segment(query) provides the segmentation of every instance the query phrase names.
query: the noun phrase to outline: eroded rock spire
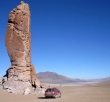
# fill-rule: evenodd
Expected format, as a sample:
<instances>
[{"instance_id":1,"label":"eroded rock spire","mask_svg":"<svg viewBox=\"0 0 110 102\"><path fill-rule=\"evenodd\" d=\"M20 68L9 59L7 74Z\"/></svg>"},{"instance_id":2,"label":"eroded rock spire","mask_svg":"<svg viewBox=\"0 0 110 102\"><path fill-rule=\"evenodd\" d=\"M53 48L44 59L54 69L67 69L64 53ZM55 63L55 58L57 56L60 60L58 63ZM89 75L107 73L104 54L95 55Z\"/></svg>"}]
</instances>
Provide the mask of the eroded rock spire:
<instances>
[{"instance_id":1,"label":"eroded rock spire","mask_svg":"<svg viewBox=\"0 0 110 102\"><path fill-rule=\"evenodd\" d=\"M31 44L30 27L30 9L28 4L21 1L20 5L19 5L10 12L8 20L8 27L7 27L5 43L9 57L10 57L11 65L9 69L8 69L6 74L7 80L8 81L3 82L4 89L5 89L14 93L22 93L26 90L24 89L31 88L29 89L30 91L32 86L39 87L40 83L38 79L36 77L36 72L34 66L32 65L31 58Z\"/></svg>"}]
</instances>

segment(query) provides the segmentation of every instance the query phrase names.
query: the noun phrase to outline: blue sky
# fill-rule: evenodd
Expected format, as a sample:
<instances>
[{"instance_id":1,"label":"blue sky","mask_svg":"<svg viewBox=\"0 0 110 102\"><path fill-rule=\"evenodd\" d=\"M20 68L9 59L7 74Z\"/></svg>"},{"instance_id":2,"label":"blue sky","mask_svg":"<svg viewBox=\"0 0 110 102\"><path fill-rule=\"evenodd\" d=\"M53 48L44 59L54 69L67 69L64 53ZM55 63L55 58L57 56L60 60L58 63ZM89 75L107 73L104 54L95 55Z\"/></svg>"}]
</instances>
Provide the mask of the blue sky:
<instances>
[{"instance_id":1,"label":"blue sky","mask_svg":"<svg viewBox=\"0 0 110 102\"><path fill-rule=\"evenodd\" d=\"M110 75L110 1L108 0L23 0L30 5L31 15L31 28L32 50L31 48L32 56L32 62L34 65L37 73L39 72L50 71L67 76L73 78L89 79L109 77ZM0 63L1 61L0 68L0 76L3 76L8 68L11 66L10 60L7 53L5 45L5 36L9 12L18 5L19 5L20 1L21 0L0 0L0 35L1 33L0 40L0 50L1 48L0 54L1 58Z\"/></svg>"}]
</instances>

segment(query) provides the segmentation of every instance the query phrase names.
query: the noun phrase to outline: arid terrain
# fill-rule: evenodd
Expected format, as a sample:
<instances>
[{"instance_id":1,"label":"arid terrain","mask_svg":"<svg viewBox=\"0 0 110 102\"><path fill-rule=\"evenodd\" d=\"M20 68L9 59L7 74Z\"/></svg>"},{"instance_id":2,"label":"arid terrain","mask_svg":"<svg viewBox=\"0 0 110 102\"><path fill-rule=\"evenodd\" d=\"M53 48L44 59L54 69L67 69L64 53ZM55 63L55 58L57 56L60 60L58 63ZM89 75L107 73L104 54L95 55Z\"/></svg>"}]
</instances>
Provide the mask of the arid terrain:
<instances>
[{"instance_id":1,"label":"arid terrain","mask_svg":"<svg viewBox=\"0 0 110 102\"><path fill-rule=\"evenodd\" d=\"M75 86L61 86L63 87L57 86L57 87L62 93L62 97L60 98L55 99L53 98L45 99L44 95L43 94L35 95L26 95L14 94L6 92L1 89L0 90L0 102L110 102L110 81L108 81L106 82L94 84L83 85Z\"/></svg>"}]
</instances>

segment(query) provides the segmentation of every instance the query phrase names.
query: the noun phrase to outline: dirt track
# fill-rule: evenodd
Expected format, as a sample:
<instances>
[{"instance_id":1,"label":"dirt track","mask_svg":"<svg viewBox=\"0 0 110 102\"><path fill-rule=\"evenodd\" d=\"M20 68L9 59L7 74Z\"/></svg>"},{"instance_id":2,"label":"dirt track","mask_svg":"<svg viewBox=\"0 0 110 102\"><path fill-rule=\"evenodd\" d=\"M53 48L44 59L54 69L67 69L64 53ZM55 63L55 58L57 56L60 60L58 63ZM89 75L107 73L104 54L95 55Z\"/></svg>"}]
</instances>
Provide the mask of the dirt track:
<instances>
[{"instance_id":1,"label":"dirt track","mask_svg":"<svg viewBox=\"0 0 110 102\"><path fill-rule=\"evenodd\" d=\"M97 85L92 85L76 86L68 86L58 87L58 89L60 89L62 93L62 97L57 99L51 98L53 99L46 99L45 100L44 95L41 94L37 96L33 95L25 95L27 96L15 94L9 93L6 92L1 89L0 90L0 102L110 102L110 84L99 84Z\"/></svg>"}]
</instances>

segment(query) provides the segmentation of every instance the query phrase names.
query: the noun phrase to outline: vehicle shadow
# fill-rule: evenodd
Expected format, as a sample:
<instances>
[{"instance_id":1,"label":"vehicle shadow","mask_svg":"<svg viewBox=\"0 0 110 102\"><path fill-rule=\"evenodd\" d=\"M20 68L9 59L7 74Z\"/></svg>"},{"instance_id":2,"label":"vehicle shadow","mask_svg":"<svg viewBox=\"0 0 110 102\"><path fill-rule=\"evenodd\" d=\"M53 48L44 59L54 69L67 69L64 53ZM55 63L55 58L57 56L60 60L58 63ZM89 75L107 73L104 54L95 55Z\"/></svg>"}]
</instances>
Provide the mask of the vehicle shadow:
<instances>
[{"instance_id":1,"label":"vehicle shadow","mask_svg":"<svg viewBox=\"0 0 110 102\"><path fill-rule=\"evenodd\" d=\"M54 99L56 98L52 98L40 97L36 98L39 99Z\"/></svg>"}]
</instances>

